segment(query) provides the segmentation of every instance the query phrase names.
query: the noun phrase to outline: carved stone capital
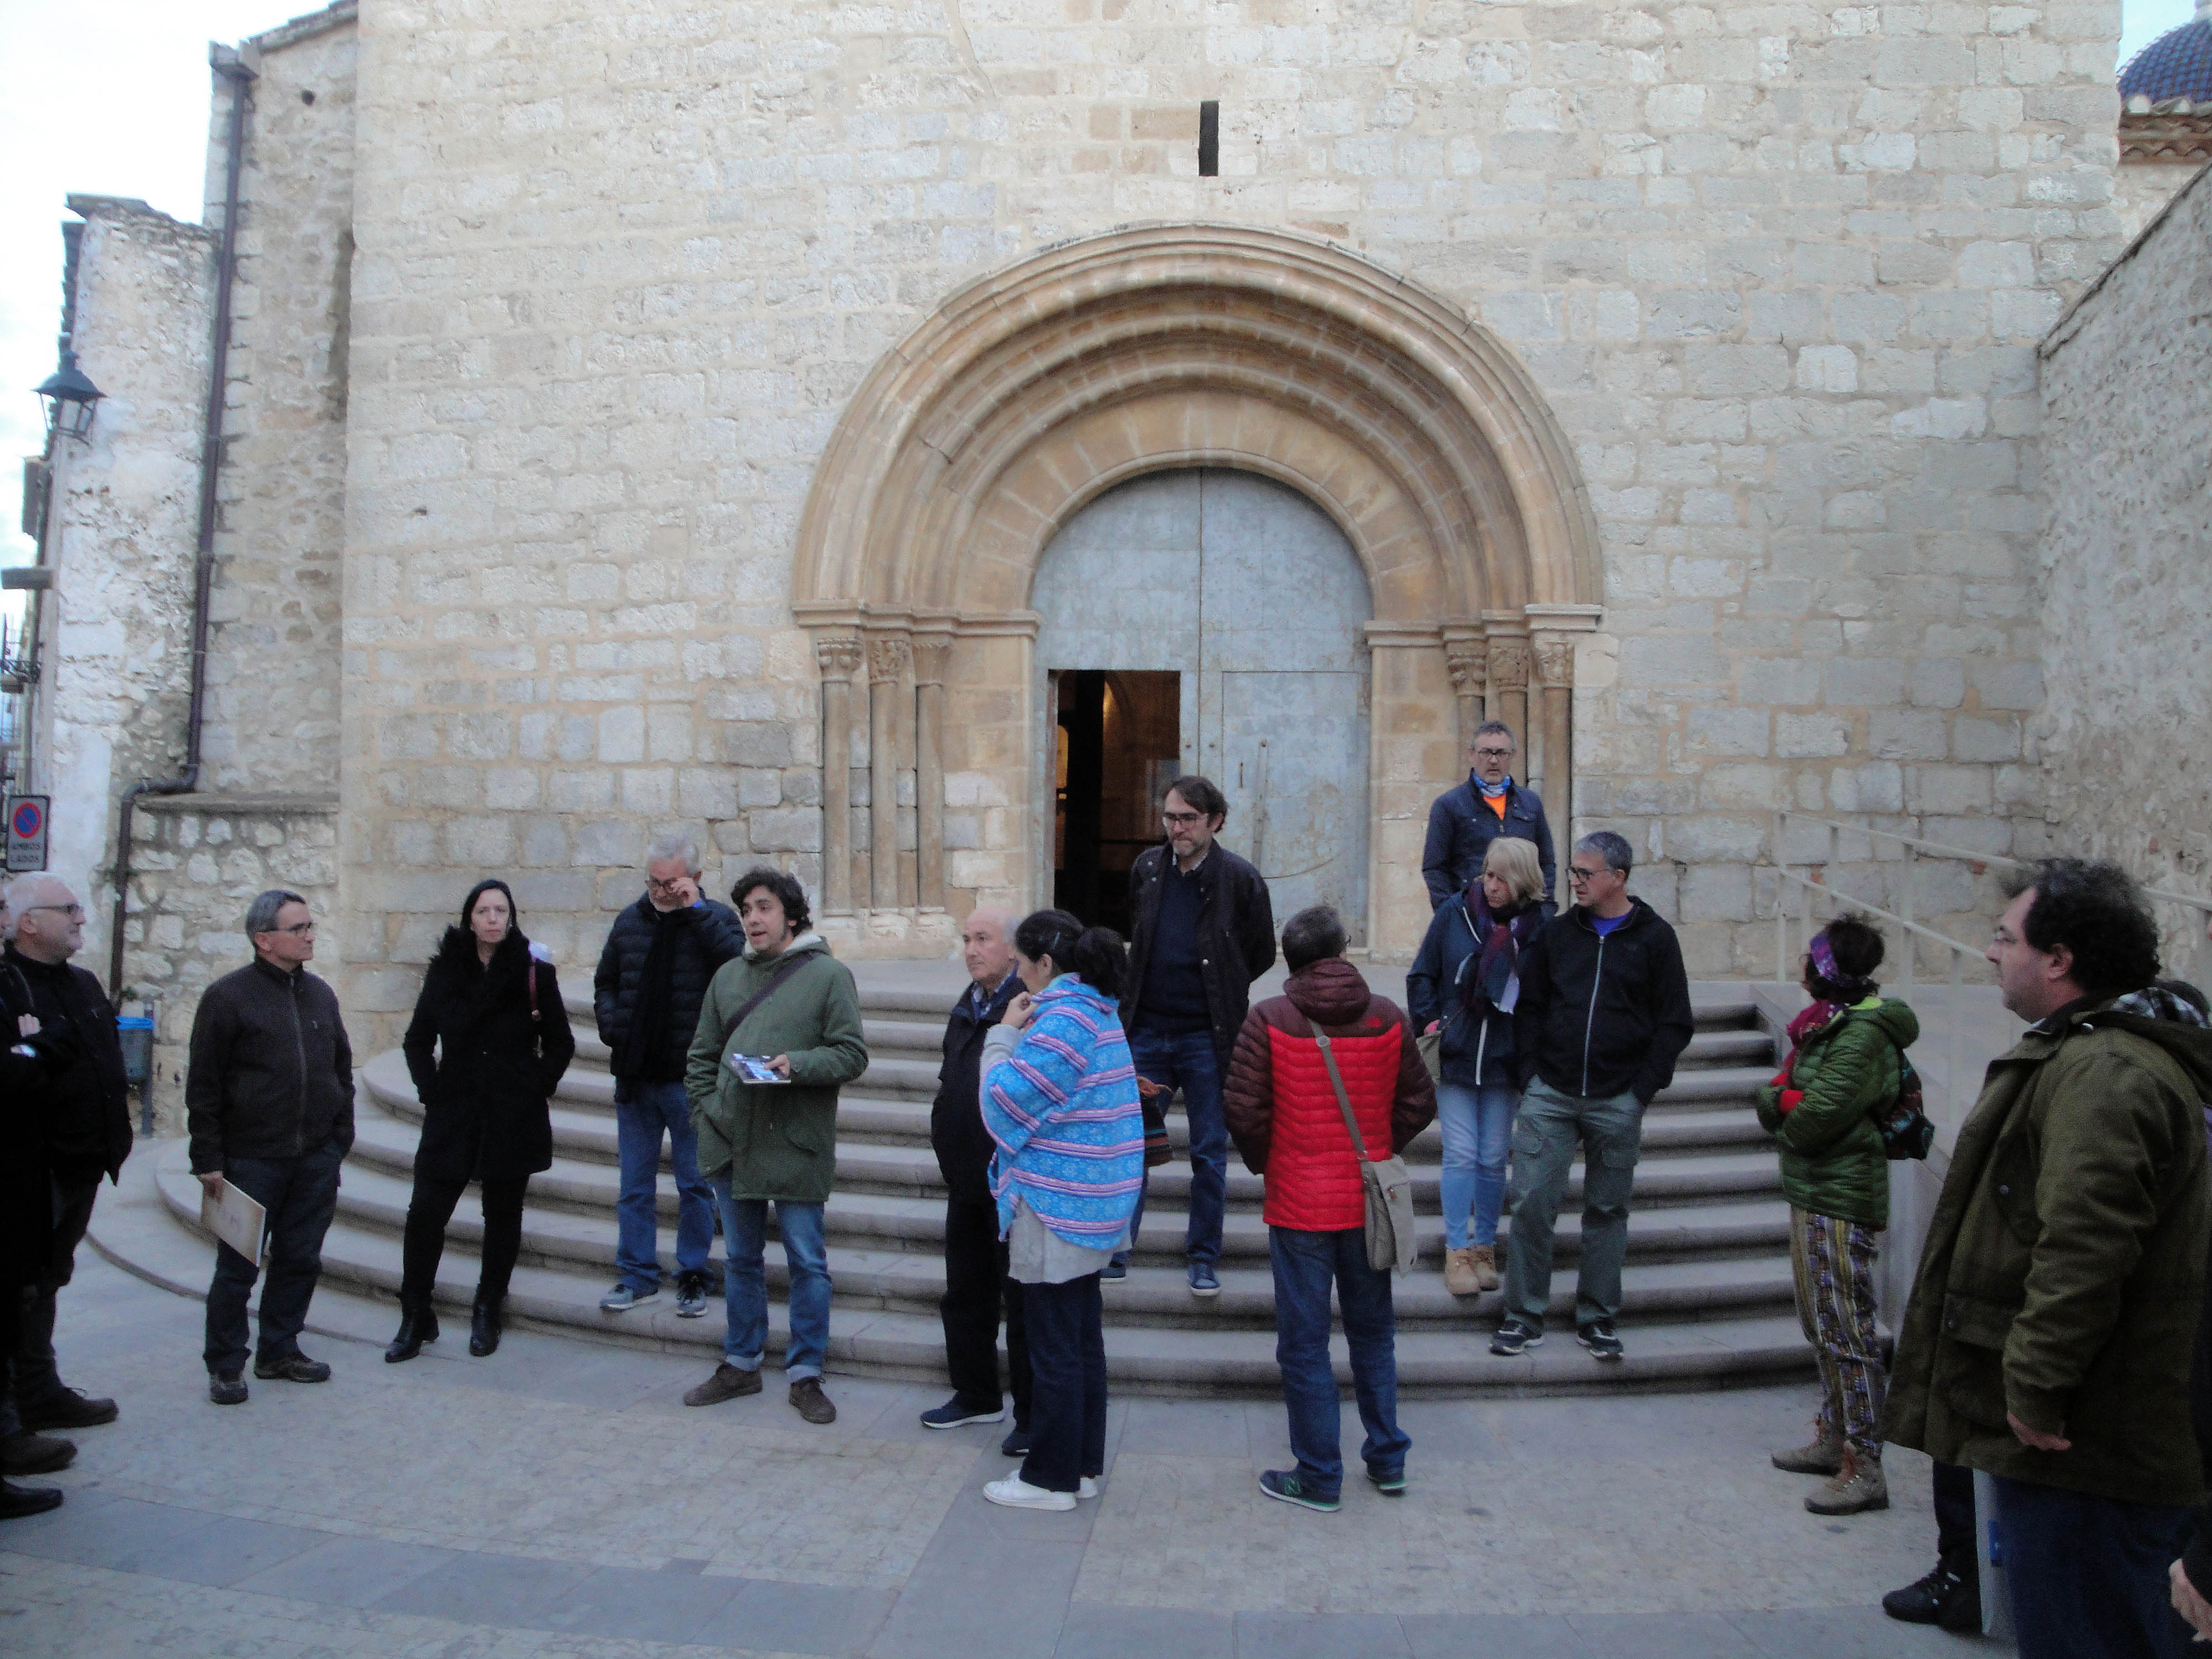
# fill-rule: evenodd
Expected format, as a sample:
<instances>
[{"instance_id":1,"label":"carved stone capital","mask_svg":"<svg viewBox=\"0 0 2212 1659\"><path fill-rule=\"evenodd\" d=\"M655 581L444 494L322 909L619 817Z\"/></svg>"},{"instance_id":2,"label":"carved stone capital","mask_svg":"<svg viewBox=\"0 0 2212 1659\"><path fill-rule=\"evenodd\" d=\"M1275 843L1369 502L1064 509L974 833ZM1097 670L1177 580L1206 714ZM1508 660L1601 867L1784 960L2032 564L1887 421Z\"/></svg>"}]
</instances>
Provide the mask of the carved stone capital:
<instances>
[{"instance_id":1,"label":"carved stone capital","mask_svg":"<svg viewBox=\"0 0 2212 1659\"><path fill-rule=\"evenodd\" d=\"M912 664L913 655L911 642L904 636L873 637L866 642L871 680L875 683L895 683L902 679Z\"/></svg>"},{"instance_id":2,"label":"carved stone capital","mask_svg":"<svg viewBox=\"0 0 2212 1659\"><path fill-rule=\"evenodd\" d=\"M951 639L942 636L917 636L911 646L915 679L918 686L939 685L945 683L951 647Z\"/></svg>"},{"instance_id":3,"label":"carved stone capital","mask_svg":"<svg viewBox=\"0 0 2212 1659\"><path fill-rule=\"evenodd\" d=\"M1476 695L1483 687L1486 677L1486 659L1483 644L1480 640L1448 642L1446 649L1448 668L1455 694L1463 696Z\"/></svg>"},{"instance_id":4,"label":"carved stone capital","mask_svg":"<svg viewBox=\"0 0 2212 1659\"><path fill-rule=\"evenodd\" d=\"M1571 641L1561 638L1540 636L1533 643L1536 678L1545 687L1571 687L1573 679L1574 650Z\"/></svg>"},{"instance_id":5,"label":"carved stone capital","mask_svg":"<svg viewBox=\"0 0 2212 1659\"><path fill-rule=\"evenodd\" d=\"M1508 690L1524 690L1528 683L1530 666L1529 641L1521 638L1500 637L1488 641L1488 680L1493 687Z\"/></svg>"},{"instance_id":6,"label":"carved stone capital","mask_svg":"<svg viewBox=\"0 0 2212 1659\"><path fill-rule=\"evenodd\" d=\"M817 639L814 646L817 664L823 678L849 680L860 667L863 659L863 646L860 640L848 638Z\"/></svg>"}]
</instances>

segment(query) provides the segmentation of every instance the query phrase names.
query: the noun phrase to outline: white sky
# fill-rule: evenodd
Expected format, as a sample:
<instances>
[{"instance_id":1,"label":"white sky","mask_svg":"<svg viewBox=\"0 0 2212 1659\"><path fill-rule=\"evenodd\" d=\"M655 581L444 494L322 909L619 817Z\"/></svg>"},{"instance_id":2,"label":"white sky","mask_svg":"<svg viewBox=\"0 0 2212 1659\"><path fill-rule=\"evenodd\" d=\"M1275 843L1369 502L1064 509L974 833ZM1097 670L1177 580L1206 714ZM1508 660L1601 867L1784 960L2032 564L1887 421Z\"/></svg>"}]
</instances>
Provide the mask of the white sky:
<instances>
[{"instance_id":1,"label":"white sky","mask_svg":"<svg viewBox=\"0 0 2212 1659\"><path fill-rule=\"evenodd\" d=\"M200 220L210 94L206 52L210 39L232 43L316 9L316 0L0 0L0 563L28 562L32 546L18 534L17 457L42 449L41 415L30 391L55 369L62 248L58 228L70 192L137 197L179 218ZM2191 15L2194 0L2124 0L2120 61Z\"/></svg>"}]
</instances>

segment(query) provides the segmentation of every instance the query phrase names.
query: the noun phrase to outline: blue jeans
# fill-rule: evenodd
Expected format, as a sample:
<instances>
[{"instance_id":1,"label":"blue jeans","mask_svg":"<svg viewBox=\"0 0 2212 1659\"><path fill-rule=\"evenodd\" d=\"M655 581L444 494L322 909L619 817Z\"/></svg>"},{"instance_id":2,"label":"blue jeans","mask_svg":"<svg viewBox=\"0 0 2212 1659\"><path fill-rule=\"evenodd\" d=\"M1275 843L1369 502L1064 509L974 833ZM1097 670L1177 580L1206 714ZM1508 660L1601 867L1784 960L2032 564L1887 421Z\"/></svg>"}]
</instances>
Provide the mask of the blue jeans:
<instances>
[{"instance_id":1,"label":"blue jeans","mask_svg":"<svg viewBox=\"0 0 2212 1659\"><path fill-rule=\"evenodd\" d=\"M769 1200L733 1198L728 1175L713 1176L710 1185L723 1217L726 1263L724 1284L726 1323L723 1357L738 1370L757 1370L762 1365L768 1338L768 1301L765 1285L764 1258ZM830 1324L832 1285L827 1263L823 1205L775 1200L775 1216L788 1269L790 1336L784 1371L792 1382L822 1375Z\"/></svg>"},{"instance_id":2,"label":"blue jeans","mask_svg":"<svg viewBox=\"0 0 2212 1659\"><path fill-rule=\"evenodd\" d=\"M1383 1477L1401 1474L1412 1440L1397 1425L1394 1312L1390 1274L1369 1266L1362 1229L1312 1232L1272 1226L1269 1232L1278 1334L1277 1352L1298 1478L1306 1489L1324 1498L1340 1495L1343 1473L1340 1449L1340 1401L1329 1355L1331 1286L1334 1285L1346 1331L1358 1410L1366 1432L1361 1455L1370 1471Z\"/></svg>"},{"instance_id":3,"label":"blue jeans","mask_svg":"<svg viewBox=\"0 0 2212 1659\"><path fill-rule=\"evenodd\" d=\"M1614 1318L1620 1310L1630 1205L1639 1151L1644 1108L1632 1091L1609 1097L1567 1097L1538 1079L1527 1089L1513 1132L1511 1182L1514 1218L1504 1284L1504 1310L1535 1332L1543 1330L1550 1295L1556 1219L1578 1144L1583 1151L1585 1173L1576 1316L1577 1326Z\"/></svg>"},{"instance_id":4,"label":"blue jeans","mask_svg":"<svg viewBox=\"0 0 2212 1659\"><path fill-rule=\"evenodd\" d=\"M1474 1224L1472 1243L1475 1247L1494 1247L1505 1188L1512 1124L1521 1100L1518 1091L1506 1085L1475 1087L1442 1082L1437 1087L1437 1118L1443 1138L1441 1195L1447 1249L1458 1249L1469 1247L1468 1220L1472 1211Z\"/></svg>"},{"instance_id":5,"label":"blue jeans","mask_svg":"<svg viewBox=\"0 0 2212 1659\"><path fill-rule=\"evenodd\" d=\"M1168 1034L1139 1030L1130 1036L1131 1063L1139 1076L1182 1091L1188 1124L1192 1170L1190 1202L1185 1249L1189 1263L1212 1266L1221 1253L1229 1142L1222 1098L1221 1063L1209 1031ZM1143 1218L1143 1194L1130 1224L1133 1247ZM1129 1252L1115 1251L1114 1261L1126 1264Z\"/></svg>"},{"instance_id":6,"label":"blue jeans","mask_svg":"<svg viewBox=\"0 0 2212 1659\"><path fill-rule=\"evenodd\" d=\"M334 1139L319 1150L295 1158L226 1158L223 1173L227 1181L265 1206L264 1240L268 1273L260 1300L258 1357L272 1361L294 1356L320 1270L320 1249L334 1214L343 1152ZM206 1307L204 1358L210 1374L228 1376L242 1372L248 1355L247 1300L258 1271L258 1265L220 1242Z\"/></svg>"},{"instance_id":7,"label":"blue jeans","mask_svg":"<svg viewBox=\"0 0 2212 1659\"><path fill-rule=\"evenodd\" d=\"M616 1109L620 1170L617 1263L620 1281L639 1293L659 1288L661 1274L657 1255L657 1180L663 1133L670 1145L678 1201L677 1272L704 1273L713 1234L713 1194L697 1169L696 1135L683 1083L618 1083Z\"/></svg>"},{"instance_id":8,"label":"blue jeans","mask_svg":"<svg viewBox=\"0 0 2212 1659\"><path fill-rule=\"evenodd\" d=\"M2168 1568L2184 1547L2190 1511L2184 1508L2133 1503L1993 1476L1996 1526L2021 1659L2177 1659L2191 1651L2187 1631L2171 1610Z\"/></svg>"},{"instance_id":9,"label":"blue jeans","mask_svg":"<svg viewBox=\"0 0 2212 1659\"><path fill-rule=\"evenodd\" d=\"M1098 1273L1093 1272L1060 1284L1031 1283L1020 1285L1031 1380L1030 1417L1031 1446L1019 1476L1030 1485L1057 1492L1076 1492L1081 1478L1103 1476L1107 1413L1107 1372L1103 1342L1103 1309Z\"/></svg>"}]
</instances>

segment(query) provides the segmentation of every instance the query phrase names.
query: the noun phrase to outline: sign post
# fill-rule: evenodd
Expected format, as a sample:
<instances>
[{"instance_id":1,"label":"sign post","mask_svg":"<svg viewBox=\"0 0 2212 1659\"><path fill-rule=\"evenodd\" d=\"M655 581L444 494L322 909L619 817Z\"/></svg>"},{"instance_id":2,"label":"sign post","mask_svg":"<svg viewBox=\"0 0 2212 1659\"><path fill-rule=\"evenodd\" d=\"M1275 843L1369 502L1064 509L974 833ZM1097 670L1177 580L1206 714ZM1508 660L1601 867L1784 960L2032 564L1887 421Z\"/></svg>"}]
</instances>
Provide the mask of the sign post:
<instances>
[{"instance_id":1,"label":"sign post","mask_svg":"<svg viewBox=\"0 0 2212 1659\"><path fill-rule=\"evenodd\" d=\"M7 827L6 871L11 875L46 870L50 796L42 793L7 796L5 805Z\"/></svg>"}]
</instances>

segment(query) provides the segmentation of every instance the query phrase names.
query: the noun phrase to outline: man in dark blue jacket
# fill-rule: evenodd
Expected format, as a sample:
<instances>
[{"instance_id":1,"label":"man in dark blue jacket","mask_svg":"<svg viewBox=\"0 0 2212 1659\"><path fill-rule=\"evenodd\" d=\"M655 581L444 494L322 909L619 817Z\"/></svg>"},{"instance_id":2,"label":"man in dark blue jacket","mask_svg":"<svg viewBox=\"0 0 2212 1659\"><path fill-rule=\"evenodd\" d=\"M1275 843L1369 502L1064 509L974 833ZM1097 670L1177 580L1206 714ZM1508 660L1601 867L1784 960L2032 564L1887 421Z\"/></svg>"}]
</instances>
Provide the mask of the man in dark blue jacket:
<instances>
[{"instance_id":1,"label":"man in dark blue jacket","mask_svg":"<svg viewBox=\"0 0 2212 1659\"><path fill-rule=\"evenodd\" d=\"M1534 842L1544 878L1543 904L1548 915L1556 898L1555 853L1543 802L1535 793L1514 781L1510 772L1517 748L1510 727L1495 720L1480 725L1471 742L1469 781L1444 793L1432 804L1423 857L1424 877L1434 910L1468 890L1480 876L1489 844L1502 835Z\"/></svg>"},{"instance_id":2,"label":"man in dark blue jacket","mask_svg":"<svg viewBox=\"0 0 2212 1659\"><path fill-rule=\"evenodd\" d=\"M1629 1212L1644 1110L1668 1083L1695 1029L1685 967L1674 930L1646 904L1626 892L1633 856L1625 837L1599 830L1576 842L1569 868L1576 905L1545 925L1522 953L1514 1024L1515 1058L1525 1093L1515 1127L1509 1193L1512 1215L1504 1294L1505 1316L1489 1352L1511 1357L1540 1343L1550 1294L1554 1224L1578 1143L1583 1154L1585 1178L1576 1313L1578 1341L1600 1362L1619 1362L1624 1349L1615 1329Z\"/></svg>"},{"instance_id":3,"label":"man in dark blue jacket","mask_svg":"<svg viewBox=\"0 0 2212 1659\"><path fill-rule=\"evenodd\" d=\"M682 836L659 837L647 850L647 892L615 918L593 981L595 1013L599 1039L608 1046L614 1079L621 1182L618 1202L617 1282L599 1301L603 1311L621 1312L659 1297L662 1271L657 1257L657 1179L664 1135L669 1146L679 1200L676 1281L678 1316L703 1317L710 1289L706 1268L713 1237L713 1194L700 1174L684 1070L706 991L716 971L745 948L742 925L728 907L701 897L697 883L702 868L696 843Z\"/></svg>"},{"instance_id":4,"label":"man in dark blue jacket","mask_svg":"<svg viewBox=\"0 0 2212 1659\"><path fill-rule=\"evenodd\" d=\"M1004 1420L1005 1407L1000 1383L998 1342L1002 1309L1016 1423L1005 1444L1010 1455L1027 1451L1030 1370L1018 1294L1008 1295L1006 1248L999 1237L998 1206L989 1188L988 1170L996 1147L982 1121L979 1099L980 1065L985 1036L1023 988L1015 970L1014 916L1002 910L978 907L963 927L963 958L972 980L950 1015L943 1041L943 1062L931 1117L931 1140L947 1191L945 1259L946 1289L939 1304L954 1397L944 1405L921 1413L923 1425L936 1430Z\"/></svg>"}]
</instances>

